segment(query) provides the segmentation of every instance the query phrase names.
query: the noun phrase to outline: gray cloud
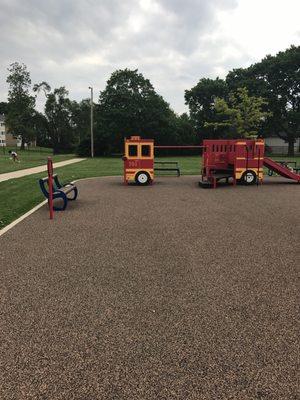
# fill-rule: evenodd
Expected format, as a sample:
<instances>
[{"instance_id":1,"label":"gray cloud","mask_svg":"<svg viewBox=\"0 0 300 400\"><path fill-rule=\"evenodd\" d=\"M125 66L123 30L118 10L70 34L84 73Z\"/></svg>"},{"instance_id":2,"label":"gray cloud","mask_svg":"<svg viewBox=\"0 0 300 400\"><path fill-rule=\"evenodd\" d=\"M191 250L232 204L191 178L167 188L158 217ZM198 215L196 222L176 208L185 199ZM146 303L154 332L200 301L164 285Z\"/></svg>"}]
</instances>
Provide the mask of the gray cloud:
<instances>
[{"instance_id":1,"label":"gray cloud","mask_svg":"<svg viewBox=\"0 0 300 400\"><path fill-rule=\"evenodd\" d=\"M237 0L62 0L0 0L1 51L0 64L0 92L1 100L5 100L7 91L6 78L8 65L15 61L24 62L30 71L33 82L48 81L53 88L64 84L70 92L71 97L78 100L88 96L88 86L93 85L96 91L103 89L106 81L116 68L137 68L152 81L157 91L162 94L175 110L179 112L184 111L184 90L195 84L201 77L221 75L234 66L240 66L251 60L250 55L229 37L214 37L218 27L218 11L234 11L238 4ZM233 53L228 46L234 47Z\"/></svg>"}]
</instances>

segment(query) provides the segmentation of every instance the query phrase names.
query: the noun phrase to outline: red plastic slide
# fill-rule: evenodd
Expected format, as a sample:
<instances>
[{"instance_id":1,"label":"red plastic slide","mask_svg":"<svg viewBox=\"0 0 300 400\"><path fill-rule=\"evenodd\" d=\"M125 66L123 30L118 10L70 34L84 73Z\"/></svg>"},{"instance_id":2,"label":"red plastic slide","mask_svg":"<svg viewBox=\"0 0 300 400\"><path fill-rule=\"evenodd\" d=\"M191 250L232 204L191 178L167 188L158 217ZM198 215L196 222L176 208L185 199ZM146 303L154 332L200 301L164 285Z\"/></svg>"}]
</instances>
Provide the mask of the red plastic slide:
<instances>
[{"instance_id":1,"label":"red plastic slide","mask_svg":"<svg viewBox=\"0 0 300 400\"><path fill-rule=\"evenodd\" d=\"M292 171L288 168L284 166L269 158L264 157L264 166L282 176L288 179L290 179L300 182L300 174L298 174Z\"/></svg>"}]
</instances>

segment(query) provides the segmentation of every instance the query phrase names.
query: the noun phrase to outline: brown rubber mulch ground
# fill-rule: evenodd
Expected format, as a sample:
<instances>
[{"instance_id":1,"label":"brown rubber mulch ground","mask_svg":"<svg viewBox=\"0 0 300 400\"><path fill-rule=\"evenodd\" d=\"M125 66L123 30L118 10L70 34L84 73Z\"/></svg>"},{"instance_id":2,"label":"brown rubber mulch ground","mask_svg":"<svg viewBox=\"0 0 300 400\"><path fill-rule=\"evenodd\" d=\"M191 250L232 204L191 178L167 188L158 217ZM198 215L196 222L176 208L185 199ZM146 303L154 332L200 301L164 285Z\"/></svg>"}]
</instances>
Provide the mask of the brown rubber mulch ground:
<instances>
[{"instance_id":1,"label":"brown rubber mulch ground","mask_svg":"<svg viewBox=\"0 0 300 400\"><path fill-rule=\"evenodd\" d=\"M99 399L181 399L250 399L297 399L299 394L297 387L298 313L299 221L300 186L277 178L259 187L220 187L216 190L199 189L196 177L160 178L152 187L128 187L121 185L121 178L104 178L78 182L79 200L70 204L65 213L55 213L55 221L49 222L46 206L42 208L0 238L0 399L94 400Z\"/></svg>"}]
</instances>

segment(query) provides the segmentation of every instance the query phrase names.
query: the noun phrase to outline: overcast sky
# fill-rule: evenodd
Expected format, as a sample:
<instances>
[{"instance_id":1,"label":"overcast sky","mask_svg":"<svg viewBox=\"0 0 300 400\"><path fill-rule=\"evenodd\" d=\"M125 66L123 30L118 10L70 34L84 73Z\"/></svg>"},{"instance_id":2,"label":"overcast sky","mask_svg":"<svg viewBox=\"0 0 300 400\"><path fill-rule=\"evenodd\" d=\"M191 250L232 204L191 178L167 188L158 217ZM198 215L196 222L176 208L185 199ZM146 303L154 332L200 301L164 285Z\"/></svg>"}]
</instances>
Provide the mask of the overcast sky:
<instances>
[{"instance_id":1,"label":"overcast sky","mask_svg":"<svg viewBox=\"0 0 300 400\"><path fill-rule=\"evenodd\" d=\"M65 85L72 99L80 100L89 96L88 85L94 86L96 99L113 70L123 68L137 68L146 77L150 79L155 88L170 104L176 112L185 112L184 99L184 90L192 87L203 77L224 77L231 68L245 67L269 54L275 54L293 44L300 45L300 0L0 0L1 49L0 54L0 101L5 101L7 97L6 75L9 64L15 61L24 62L31 73L32 82L36 83L45 80L54 88Z\"/></svg>"}]
</instances>

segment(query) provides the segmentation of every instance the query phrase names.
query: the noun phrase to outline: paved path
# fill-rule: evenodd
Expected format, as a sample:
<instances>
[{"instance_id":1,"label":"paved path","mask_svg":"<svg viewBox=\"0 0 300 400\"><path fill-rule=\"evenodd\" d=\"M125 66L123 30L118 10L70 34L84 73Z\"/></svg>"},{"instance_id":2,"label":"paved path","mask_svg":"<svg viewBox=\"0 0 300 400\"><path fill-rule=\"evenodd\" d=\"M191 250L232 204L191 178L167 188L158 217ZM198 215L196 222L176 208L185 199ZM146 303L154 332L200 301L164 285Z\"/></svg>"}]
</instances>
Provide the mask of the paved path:
<instances>
[{"instance_id":1,"label":"paved path","mask_svg":"<svg viewBox=\"0 0 300 400\"><path fill-rule=\"evenodd\" d=\"M29 175L34 174L45 171L47 170L47 166L43 165L45 166L39 166L31 168L20 170L2 174L0 174L0 182L1 182L12 179L18 178ZM72 159L55 163L53 165L54 168L62 167L67 165L79 162L85 160L85 158L76 158Z\"/></svg>"},{"instance_id":2,"label":"paved path","mask_svg":"<svg viewBox=\"0 0 300 400\"><path fill-rule=\"evenodd\" d=\"M298 398L297 382L299 339L298 286L300 217L299 212L300 186L276 178L260 187L219 187L215 190L197 188L197 177L159 178L151 187L130 187L121 185L121 178L101 178L78 182L79 198L62 213L56 213L54 221L49 221L47 208L43 207L0 238L0 398L7 400L41 399L46 400L214 400L290 400Z\"/></svg>"}]
</instances>

